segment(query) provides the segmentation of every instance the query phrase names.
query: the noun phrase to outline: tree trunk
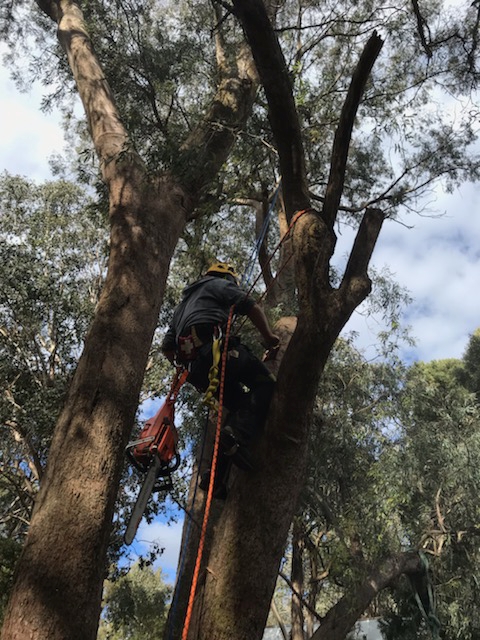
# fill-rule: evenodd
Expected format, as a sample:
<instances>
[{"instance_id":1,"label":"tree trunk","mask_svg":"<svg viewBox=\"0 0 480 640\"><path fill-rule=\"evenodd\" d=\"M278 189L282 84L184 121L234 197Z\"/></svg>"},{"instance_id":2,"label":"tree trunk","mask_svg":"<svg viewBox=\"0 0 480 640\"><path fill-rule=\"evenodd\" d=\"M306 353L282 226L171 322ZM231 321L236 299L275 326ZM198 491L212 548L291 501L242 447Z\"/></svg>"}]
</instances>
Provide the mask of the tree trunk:
<instances>
[{"instance_id":1,"label":"tree trunk","mask_svg":"<svg viewBox=\"0 0 480 640\"><path fill-rule=\"evenodd\" d=\"M95 55L80 9L72 0L38 0L37 4L58 26L58 37L65 51L82 100L110 199L111 247L106 280L64 408L57 423L46 469L37 499L24 549L17 565L16 578L2 629L2 640L95 640L99 616L107 550L115 500L124 457L124 448L133 424L148 353L164 293L170 261L179 238L192 214L199 193L218 171L228 154L238 130L248 117L256 93L255 71L245 46L239 48L236 65L219 74L219 89L205 118L191 134L179 154L181 158L201 156L201 162L183 163L189 171L149 178L140 159L132 149L101 66Z\"/></svg>"},{"instance_id":2,"label":"tree trunk","mask_svg":"<svg viewBox=\"0 0 480 640\"><path fill-rule=\"evenodd\" d=\"M295 212L301 210L301 217L296 218L293 239L299 307L298 323L280 367L277 384L264 434L255 451L256 469L239 477L228 498L215 532L205 582L198 633L188 635L199 640L258 640L262 637L289 528L296 511L298 498L303 485L308 452L308 437L319 380L334 342L355 308L369 294L371 285L367 272L368 264L383 222L383 213L378 210L367 211L360 226L340 288L332 289L329 278L330 263L336 240L333 227L343 183L350 132L366 79L381 46L381 40L375 35L367 45L352 80L341 116L332 154L332 170L327 187L328 205L320 214L310 209L299 123L285 61L261 0L234 0L235 10L245 30L268 100L270 121L279 153L287 220L291 220Z\"/></svg>"},{"instance_id":3,"label":"tree trunk","mask_svg":"<svg viewBox=\"0 0 480 640\"><path fill-rule=\"evenodd\" d=\"M303 483L307 457L309 421L319 373L315 361L318 356L324 365L331 347L331 336L327 334L316 335L301 316L282 363L276 390L264 436L255 451L256 461L255 471L237 476L236 482L228 497L220 520L215 531L206 577L200 628L198 635L190 638L225 640L259 640L262 636L288 531L297 506L297 499Z\"/></svg>"}]
</instances>

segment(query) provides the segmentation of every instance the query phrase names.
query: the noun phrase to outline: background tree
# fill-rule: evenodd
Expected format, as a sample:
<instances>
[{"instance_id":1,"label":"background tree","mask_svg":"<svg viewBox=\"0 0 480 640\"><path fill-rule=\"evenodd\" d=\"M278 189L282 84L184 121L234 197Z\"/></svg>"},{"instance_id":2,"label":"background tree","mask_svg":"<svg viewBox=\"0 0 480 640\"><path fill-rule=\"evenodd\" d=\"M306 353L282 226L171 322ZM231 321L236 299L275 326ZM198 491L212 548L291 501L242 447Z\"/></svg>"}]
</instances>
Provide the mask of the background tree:
<instances>
[{"instance_id":1,"label":"background tree","mask_svg":"<svg viewBox=\"0 0 480 640\"><path fill-rule=\"evenodd\" d=\"M312 431L308 478L294 530L288 548L292 558L291 567L283 567L281 575L293 589L292 608L297 619L304 619L307 632L292 623L292 635L294 639L343 637L354 622L348 610L340 616L342 602L348 602L352 610L361 599L366 577L374 574L374 567L382 568L383 591L373 593L365 614L382 619L385 638L431 637L431 631L414 597L416 592L424 600L427 612L431 604L426 580L430 580L443 638L477 637L478 625L475 584L478 565L476 522L478 518L476 494L478 481L478 401L459 381L465 368L472 367L468 357L476 342L473 334L463 359L419 363L407 368L397 362L369 363L347 342L339 341L331 356L320 390L316 419L323 423L323 431ZM412 573L413 563L405 566L405 576L401 579L397 568L386 559L420 549L428 559L430 574ZM332 617L336 622L335 631L328 627ZM321 626L314 635L314 624Z\"/></svg>"},{"instance_id":2,"label":"background tree","mask_svg":"<svg viewBox=\"0 0 480 640\"><path fill-rule=\"evenodd\" d=\"M9 507L2 510L2 528L5 536L21 542L24 538L39 485L43 475L54 425L96 303L104 273L106 257L106 236L101 215L81 188L64 180L48 182L38 186L22 178L3 174L0 181L0 207L2 211L2 228L0 234L1 281L0 288L0 324L1 382L0 413L2 422L1 487L3 503Z\"/></svg>"},{"instance_id":3,"label":"background tree","mask_svg":"<svg viewBox=\"0 0 480 640\"><path fill-rule=\"evenodd\" d=\"M166 603L170 593L170 588L164 583L160 568L154 571L149 565L141 565L137 563L131 567L128 573L113 582L106 582L104 597L105 608L101 621L97 640L147 640L153 637L160 638L163 632L166 618Z\"/></svg>"},{"instance_id":4,"label":"background tree","mask_svg":"<svg viewBox=\"0 0 480 640\"><path fill-rule=\"evenodd\" d=\"M476 334L473 334L463 360L448 360L416 365L409 370L402 402L401 420L403 424L404 442L399 442L398 456L390 462L392 472L400 482L401 501L397 506L406 537L410 542L425 550L432 568L438 613L443 625L442 635L446 638L474 638L478 633L479 620L477 602L478 538L478 502L476 498L479 483L478 470L479 440L478 436L479 410L477 397L459 382L459 374L466 369L471 371L471 363L468 356L475 347ZM413 631L406 621L399 622L405 611L405 600L399 599L399 608L394 612L392 628L387 637L411 637Z\"/></svg>"}]
</instances>

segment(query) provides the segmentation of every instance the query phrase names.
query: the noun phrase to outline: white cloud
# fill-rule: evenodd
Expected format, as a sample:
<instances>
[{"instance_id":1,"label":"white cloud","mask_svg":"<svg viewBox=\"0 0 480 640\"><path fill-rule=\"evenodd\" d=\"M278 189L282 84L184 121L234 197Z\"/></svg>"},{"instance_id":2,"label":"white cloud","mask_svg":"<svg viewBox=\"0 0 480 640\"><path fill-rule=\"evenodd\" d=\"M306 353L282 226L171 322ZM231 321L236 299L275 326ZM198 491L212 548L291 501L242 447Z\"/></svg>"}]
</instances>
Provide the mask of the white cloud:
<instances>
[{"instance_id":1,"label":"white cloud","mask_svg":"<svg viewBox=\"0 0 480 640\"><path fill-rule=\"evenodd\" d=\"M453 194L444 194L437 189L435 202L430 204L430 209L434 207L441 217L422 217L411 213L403 222L412 228L387 220L381 233L373 257L372 263L378 271L387 266L398 282L408 289L414 302L405 312L405 322L412 326L412 333L417 342L417 347L414 352L405 352L409 358L426 360L462 356L470 334L480 325L480 297L477 292L480 273L480 189L477 185L465 184ZM356 312L347 326L347 330L355 329L365 333L378 331L375 319L365 319ZM350 247L352 240L350 232L346 232L340 239L340 251L344 252ZM373 334L362 337L362 347L372 343Z\"/></svg>"},{"instance_id":2,"label":"white cloud","mask_svg":"<svg viewBox=\"0 0 480 640\"><path fill-rule=\"evenodd\" d=\"M4 67L0 67L0 121L2 125L2 143L0 147L0 172L7 171L12 174L19 174L40 181L51 177L48 160L52 153L62 152L64 145L64 138L60 123L60 114L55 110L47 114L40 111L42 95L40 88L34 85L28 93L20 93L8 75L8 70Z\"/></svg>"},{"instance_id":3,"label":"white cloud","mask_svg":"<svg viewBox=\"0 0 480 640\"><path fill-rule=\"evenodd\" d=\"M160 566L168 581L173 581L175 577L180 550L183 524L183 518L176 522L169 524L158 521L148 524L144 521L140 524L138 532L132 547L133 554L139 554L143 553L154 543L165 550L155 565Z\"/></svg>"}]
</instances>

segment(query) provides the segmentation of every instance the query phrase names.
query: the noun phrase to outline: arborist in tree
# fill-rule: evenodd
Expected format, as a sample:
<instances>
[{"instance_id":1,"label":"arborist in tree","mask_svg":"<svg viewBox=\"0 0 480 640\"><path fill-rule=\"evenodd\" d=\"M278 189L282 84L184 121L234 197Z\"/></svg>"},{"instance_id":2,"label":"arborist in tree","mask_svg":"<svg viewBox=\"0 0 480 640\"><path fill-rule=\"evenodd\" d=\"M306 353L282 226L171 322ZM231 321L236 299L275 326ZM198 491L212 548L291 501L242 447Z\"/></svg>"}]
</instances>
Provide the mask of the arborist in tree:
<instances>
[{"instance_id":1,"label":"arborist in tree","mask_svg":"<svg viewBox=\"0 0 480 640\"><path fill-rule=\"evenodd\" d=\"M188 380L198 391L205 392L209 386L209 375L214 357L212 349L215 339L223 336L232 305L235 314L247 316L262 335L264 347L271 352L278 348L280 338L273 333L261 307L239 287L236 272L232 265L220 261L211 265L204 276L184 289L182 300L176 308L171 323L162 343L162 352L172 362L189 368ZM223 403L230 413L222 430L220 440L221 452L240 468L252 469L248 446L259 433L266 418L275 383L275 379L264 364L241 342L239 337L230 335L228 341L228 350L224 384ZM200 483L201 488L208 487L209 472ZM222 472L220 468L215 476L219 479ZM225 467L225 460L219 460L219 465Z\"/></svg>"}]
</instances>

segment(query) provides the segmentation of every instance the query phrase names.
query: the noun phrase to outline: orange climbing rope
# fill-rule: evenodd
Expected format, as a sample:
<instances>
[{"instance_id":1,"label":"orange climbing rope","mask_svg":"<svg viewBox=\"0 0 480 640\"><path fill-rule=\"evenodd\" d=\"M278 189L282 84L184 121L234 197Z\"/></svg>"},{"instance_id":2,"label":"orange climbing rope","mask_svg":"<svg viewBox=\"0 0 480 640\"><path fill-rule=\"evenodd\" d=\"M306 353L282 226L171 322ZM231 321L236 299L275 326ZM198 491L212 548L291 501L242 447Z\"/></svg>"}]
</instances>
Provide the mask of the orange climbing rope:
<instances>
[{"instance_id":1,"label":"orange climbing rope","mask_svg":"<svg viewBox=\"0 0 480 640\"><path fill-rule=\"evenodd\" d=\"M181 388L186 381L189 373L188 369L183 369L177 366L176 370L175 375L170 388L169 393L167 397L168 401L174 404Z\"/></svg>"},{"instance_id":2,"label":"orange climbing rope","mask_svg":"<svg viewBox=\"0 0 480 640\"><path fill-rule=\"evenodd\" d=\"M182 636L182 640L187 640L193 609L198 580L205 542L206 534L213 494L215 476L218 458L223 407L224 384L228 350L228 340L233 319L234 305L230 310L225 333L225 340L222 355L222 367L219 391L219 404L215 437L213 455L211 464L210 479L201 531L199 544L187 609Z\"/></svg>"}]
</instances>

